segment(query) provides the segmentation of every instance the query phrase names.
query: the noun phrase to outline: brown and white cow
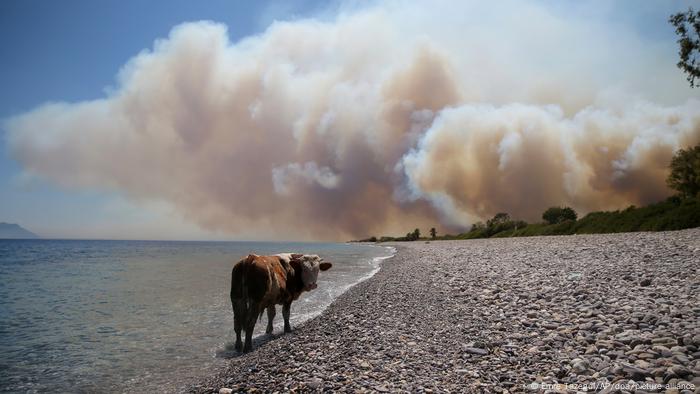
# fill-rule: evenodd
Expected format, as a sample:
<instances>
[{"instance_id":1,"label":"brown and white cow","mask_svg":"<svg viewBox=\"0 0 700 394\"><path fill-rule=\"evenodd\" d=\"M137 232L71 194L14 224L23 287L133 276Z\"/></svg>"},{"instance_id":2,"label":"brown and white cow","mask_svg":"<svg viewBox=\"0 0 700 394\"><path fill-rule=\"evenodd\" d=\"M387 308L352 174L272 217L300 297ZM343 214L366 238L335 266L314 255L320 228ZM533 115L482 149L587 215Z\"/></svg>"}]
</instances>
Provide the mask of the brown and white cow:
<instances>
[{"instance_id":1,"label":"brown and white cow","mask_svg":"<svg viewBox=\"0 0 700 394\"><path fill-rule=\"evenodd\" d=\"M284 332L291 332L291 327L289 322L291 302L298 299L302 292L315 289L319 270L326 271L333 265L316 255L285 253L271 256L259 256L252 253L234 265L232 272L231 290L230 295L234 316L234 328L236 335L235 349L241 352L241 330L245 331L245 344L242 350L247 353L252 347L252 334L257 319L262 316L263 311L267 308L268 322L266 333L273 333L273 322L276 312L276 304L283 304Z\"/></svg>"}]
</instances>

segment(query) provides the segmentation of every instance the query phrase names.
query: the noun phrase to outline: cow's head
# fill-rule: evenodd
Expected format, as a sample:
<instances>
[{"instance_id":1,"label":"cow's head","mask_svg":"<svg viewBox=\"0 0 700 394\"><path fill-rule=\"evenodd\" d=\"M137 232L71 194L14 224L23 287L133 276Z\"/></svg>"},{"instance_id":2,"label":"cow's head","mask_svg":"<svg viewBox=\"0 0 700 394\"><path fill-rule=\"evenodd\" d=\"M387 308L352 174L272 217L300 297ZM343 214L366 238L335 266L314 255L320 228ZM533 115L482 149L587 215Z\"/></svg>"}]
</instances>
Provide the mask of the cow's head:
<instances>
[{"instance_id":1,"label":"cow's head","mask_svg":"<svg viewBox=\"0 0 700 394\"><path fill-rule=\"evenodd\" d=\"M305 291L309 291L314 289L318 286L316 283L319 271L325 271L331 268L332 264L329 262L324 262L322 258L317 255L293 254L291 257L301 263L301 275Z\"/></svg>"}]
</instances>

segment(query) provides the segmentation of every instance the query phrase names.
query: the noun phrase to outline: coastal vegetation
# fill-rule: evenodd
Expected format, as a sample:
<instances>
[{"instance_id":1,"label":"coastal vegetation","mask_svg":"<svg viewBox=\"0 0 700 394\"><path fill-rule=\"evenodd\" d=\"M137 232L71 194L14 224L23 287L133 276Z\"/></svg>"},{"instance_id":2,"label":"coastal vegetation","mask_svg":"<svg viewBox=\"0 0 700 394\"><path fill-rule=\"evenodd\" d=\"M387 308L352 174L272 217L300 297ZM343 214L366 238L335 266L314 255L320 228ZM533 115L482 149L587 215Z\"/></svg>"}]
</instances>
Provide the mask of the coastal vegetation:
<instances>
[{"instance_id":1,"label":"coastal vegetation","mask_svg":"<svg viewBox=\"0 0 700 394\"><path fill-rule=\"evenodd\" d=\"M437 236L435 229L431 227L430 238L420 236L420 230L416 229L402 237L373 237L359 241L366 242L469 239L500 237L508 237L610 233L646 231L661 231L686 229L700 226L700 145L679 150L670 162L670 171L667 181L668 186L678 193L662 201L641 207L631 206L621 210L591 212L580 218L572 207L549 207L542 214L543 222L531 223L515 219L505 212L498 213L485 222L475 222L468 231L457 234L448 234Z\"/></svg>"},{"instance_id":2,"label":"coastal vegetation","mask_svg":"<svg viewBox=\"0 0 700 394\"><path fill-rule=\"evenodd\" d=\"M700 10L695 11L690 7L687 12L681 12L671 15L669 21L676 29L676 33L678 37L677 43L679 44L679 55L680 59L677 65L686 75L691 88L697 86L695 79L700 77L700 63L698 60L700 57Z\"/></svg>"}]
</instances>

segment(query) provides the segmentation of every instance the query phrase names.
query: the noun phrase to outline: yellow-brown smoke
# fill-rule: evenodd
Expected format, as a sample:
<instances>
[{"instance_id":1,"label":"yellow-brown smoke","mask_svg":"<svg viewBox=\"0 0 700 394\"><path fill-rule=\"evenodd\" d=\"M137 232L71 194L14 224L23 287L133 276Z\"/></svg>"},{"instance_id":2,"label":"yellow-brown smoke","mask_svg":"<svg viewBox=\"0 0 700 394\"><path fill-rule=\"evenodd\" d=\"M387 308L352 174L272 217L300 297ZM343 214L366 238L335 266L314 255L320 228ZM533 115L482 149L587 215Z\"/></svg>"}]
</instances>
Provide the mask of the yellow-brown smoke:
<instances>
[{"instance_id":1,"label":"yellow-brown smoke","mask_svg":"<svg viewBox=\"0 0 700 394\"><path fill-rule=\"evenodd\" d=\"M518 11L538 20L537 26L517 26L495 33L479 23L472 5L456 15L471 15L469 24L442 8L402 13L388 6L342 15L331 22L308 20L274 24L262 34L231 44L224 25L207 22L187 23L174 28L169 37L132 59L120 73L118 86L105 98L86 102L47 104L6 123L11 151L27 171L70 187L113 189L135 199L164 200L201 227L242 235L252 232L272 238L337 239L385 234L403 234L414 228L458 229L502 211L523 219L536 220L547 206L566 204L581 212L649 203L670 195L664 181L673 151L700 142L700 101L667 92L682 91L684 80L673 67L673 52L661 73L647 65L667 48L657 51L639 43L638 37L620 34L621 43L584 45L571 52L557 47L560 41L597 37L583 22L570 23L533 5ZM632 87L653 71L654 78L641 93ZM607 60L614 51L625 51L634 60ZM671 105L655 103L656 93Z\"/></svg>"}]
</instances>

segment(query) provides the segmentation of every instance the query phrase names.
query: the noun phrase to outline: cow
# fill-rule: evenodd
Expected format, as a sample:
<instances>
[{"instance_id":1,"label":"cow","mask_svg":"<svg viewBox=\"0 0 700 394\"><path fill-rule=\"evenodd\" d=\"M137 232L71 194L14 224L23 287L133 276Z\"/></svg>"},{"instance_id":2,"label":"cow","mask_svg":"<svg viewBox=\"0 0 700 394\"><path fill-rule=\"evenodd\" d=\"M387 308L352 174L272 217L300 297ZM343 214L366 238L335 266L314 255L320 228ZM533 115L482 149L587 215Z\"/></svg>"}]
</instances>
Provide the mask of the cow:
<instances>
[{"instance_id":1,"label":"cow","mask_svg":"<svg viewBox=\"0 0 700 394\"><path fill-rule=\"evenodd\" d=\"M260 256L251 254L236 263L232 270L232 276L230 296L234 317L234 328L236 335L235 349L239 352L249 352L252 348L252 334L257 319L262 317L263 311L267 309L268 322L266 333L271 334L273 330L273 322L276 312L276 305L281 303L284 322L284 333L291 332L291 327L289 322L291 303L298 298L304 291L311 291L317 287L316 281L319 271L325 271L332 267L332 263L323 261L318 255L311 255L292 253L285 253L269 256ZM241 337L241 331L245 331L245 344L242 348Z\"/></svg>"}]
</instances>

